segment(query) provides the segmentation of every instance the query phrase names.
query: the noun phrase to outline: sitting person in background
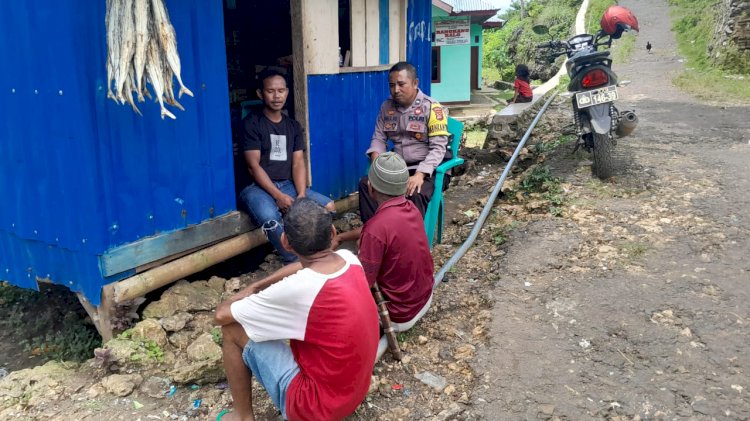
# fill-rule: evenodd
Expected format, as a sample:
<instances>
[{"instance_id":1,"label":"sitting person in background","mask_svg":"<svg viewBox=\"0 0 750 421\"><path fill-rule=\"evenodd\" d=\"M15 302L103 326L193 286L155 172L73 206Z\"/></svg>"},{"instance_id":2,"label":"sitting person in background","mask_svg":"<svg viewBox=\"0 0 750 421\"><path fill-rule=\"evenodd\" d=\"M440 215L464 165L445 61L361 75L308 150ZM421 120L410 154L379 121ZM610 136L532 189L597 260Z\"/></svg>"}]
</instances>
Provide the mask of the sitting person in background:
<instances>
[{"instance_id":1,"label":"sitting person in background","mask_svg":"<svg viewBox=\"0 0 750 421\"><path fill-rule=\"evenodd\" d=\"M272 70L262 72L260 78L261 89L256 90L263 103L263 112L249 114L244 121L244 154L248 170L255 182L241 190L240 197L254 222L262 228L265 234L282 258L285 264L296 261L297 257L282 247L280 239L284 228L282 221L282 213L287 211L297 198L308 197L322 205L330 212L335 212L335 205L331 199L307 188L307 170L304 157L305 145L300 124L281 113L289 93L284 75Z\"/></svg>"},{"instance_id":2,"label":"sitting person in background","mask_svg":"<svg viewBox=\"0 0 750 421\"><path fill-rule=\"evenodd\" d=\"M530 85L530 78L529 80L530 73L528 67L524 64L518 64L515 71L516 77L514 84L515 93L513 99L509 102L514 103L527 103L533 101L533 92Z\"/></svg>"},{"instance_id":3,"label":"sitting person in background","mask_svg":"<svg viewBox=\"0 0 750 421\"><path fill-rule=\"evenodd\" d=\"M406 198L413 202L423 217L425 213L434 190L434 172L443 160L451 157L448 149L447 110L434 99L424 94L420 89L415 67L407 62L400 62L391 67L388 78L391 97L382 103L371 140L370 148L366 152L372 164L380 153L386 152L388 139L393 142L394 152L400 155L407 164L410 175L406 190ZM378 205L367 195L367 176L358 183L360 217L363 223L373 216ZM447 187L450 177L446 176L444 186Z\"/></svg>"},{"instance_id":4,"label":"sitting person in background","mask_svg":"<svg viewBox=\"0 0 750 421\"><path fill-rule=\"evenodd\" d=\"M370 285L377 283L386 300L393 328L398 332L409 330L427 311L431 304L434 275L433 261L428 244L422 216L414 204L405 198L410 175L405 162L397 153L387 152L378 155L372 163L368 175L368 192L370 199L378 205L374 214L360 229L338 235L334 241L336 245L344 241L359 240L359 257Z\"/></svg>"},{"instance_id":5,"label":"sitting person in background","mask_svg":"<svg viewBox=\"0 0 750 421\"><path fill-rule=\"evenodd\" d=\"M286 420L340 420L351 414L364 399L368 391L378 343L378 314L362 267L356 257L348 250L332 251L331 242L336 233L330 212L310 199L304 198L295 200L284 217L285 230L280 239L285 249L299 257L299 262L282 268L270 277L249 286L218 306L214 321L222 327L224 365L233 401L233 412L223 411L219 415L224 421L253 419L251 384L252 374L262 384Z\"/></svg>"}]
</instances>

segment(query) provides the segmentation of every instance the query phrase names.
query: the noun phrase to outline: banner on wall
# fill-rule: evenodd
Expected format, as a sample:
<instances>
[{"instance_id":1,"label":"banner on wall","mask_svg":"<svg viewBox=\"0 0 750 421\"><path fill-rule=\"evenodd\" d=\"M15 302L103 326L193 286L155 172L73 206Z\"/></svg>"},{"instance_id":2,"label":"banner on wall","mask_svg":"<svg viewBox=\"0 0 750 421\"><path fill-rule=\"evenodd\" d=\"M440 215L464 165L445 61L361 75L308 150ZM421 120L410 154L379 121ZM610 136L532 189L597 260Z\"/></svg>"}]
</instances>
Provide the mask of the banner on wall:
<instances>
[{"instance_id":1,"label":"banner on wall","mask_svg":"<svg viewBox=\"0 0 750 421\"><path fill-rule=\"evenodd\" d=\"M470 21L468 20L440 20L434 22L435 32L434 46L470 45Z\"/></svg>"}]
</instances>

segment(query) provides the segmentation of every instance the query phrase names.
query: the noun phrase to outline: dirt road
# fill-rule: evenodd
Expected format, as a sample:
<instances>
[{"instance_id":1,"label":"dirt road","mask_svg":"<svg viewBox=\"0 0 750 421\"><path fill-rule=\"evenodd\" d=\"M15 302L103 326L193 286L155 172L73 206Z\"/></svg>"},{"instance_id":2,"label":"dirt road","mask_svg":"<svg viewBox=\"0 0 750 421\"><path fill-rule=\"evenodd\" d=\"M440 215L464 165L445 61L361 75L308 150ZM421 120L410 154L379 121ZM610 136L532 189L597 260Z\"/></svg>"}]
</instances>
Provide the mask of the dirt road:
<instances>
[{"instance_id":1,"label":"dirt road","mask_svg":"<svg viewBox=\"0 0 750 421\"><path fill-rule=\"evenodd\" d=\"M473 396L479 413L487 419L750 419L750 199L750 107L701 104L672 87L671 78L685 65L676 52L666 1L620 1L640 18L641 31L631 63L615 69L621 77L634 83L621 91L624 105L636 108L641 121L635 136L617 145L629 157L622 174L607 184L592 180L586 164L560 151L547 161L555 175L566 180L571 205L563 217L534 222L511 233L496 285L492 291L494 302L489 345L480 349L472 365L480 378ZM645 53L646 40L654 45L654 54Z\"/></svg>"}]
</instances>

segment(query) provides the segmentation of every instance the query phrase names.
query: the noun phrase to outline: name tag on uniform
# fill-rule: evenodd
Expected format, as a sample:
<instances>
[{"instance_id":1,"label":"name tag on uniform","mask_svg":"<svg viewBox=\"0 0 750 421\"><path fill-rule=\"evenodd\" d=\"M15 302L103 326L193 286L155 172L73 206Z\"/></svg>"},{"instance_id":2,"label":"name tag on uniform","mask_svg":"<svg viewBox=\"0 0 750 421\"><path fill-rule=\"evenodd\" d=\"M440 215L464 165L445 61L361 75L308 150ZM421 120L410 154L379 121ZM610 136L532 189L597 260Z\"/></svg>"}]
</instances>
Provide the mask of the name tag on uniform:
<instances>
[{"instance_id":1,"label":"name tag on uniform","mask_svg":"<svg viewBox=\"0 0 750 421\"><path fill-rule=\"evenodd\" d=\"M287 161L287 140L285 135L270 134L271 145L271 149L270 153L269 160L274 161Z\"/></svg>"},{"instance_id":2,"label":"name tag on uniform","mask_svg":"<svg viewBox=\"0 0 750 421\"><path fill-rule=\"evenodd\" d=\"M408 123L407 127L407 131L416 132L424 132L426 128L426 124L415 121L412 121Z\"/></svg>"},{"instance_id":3,"label":"name tag on uniform","mask_svg":"<svg viewBox=\"0 0 750 421\"><path fill-rule=\"evenodd\" d=\"M423 115L411 115L409 116L408 117L408 121L412 121L423 122L423 123L426 122L426 117Z\"/></svg>"}]
</instances>

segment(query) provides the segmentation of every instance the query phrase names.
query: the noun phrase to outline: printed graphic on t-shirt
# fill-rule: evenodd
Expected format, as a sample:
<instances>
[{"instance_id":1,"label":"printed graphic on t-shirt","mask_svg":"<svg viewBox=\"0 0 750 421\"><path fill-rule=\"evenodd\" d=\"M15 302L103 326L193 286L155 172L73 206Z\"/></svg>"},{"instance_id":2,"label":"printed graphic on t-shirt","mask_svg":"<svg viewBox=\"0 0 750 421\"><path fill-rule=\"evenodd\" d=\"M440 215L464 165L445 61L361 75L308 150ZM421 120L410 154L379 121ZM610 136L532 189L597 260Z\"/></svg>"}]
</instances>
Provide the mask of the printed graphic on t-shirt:
<instances>
[{"instance_id":1,"label":"printed graphic on t-shirt","mask_svg":"<svg viewBox=\"0 0 750 421\"><path fill-rule=\"evenodd\" d=\"M282 135L270 134L271 145L271 149L269 157L269 160L274 161L287 161L287 143L286 136Z\"/></svg>"}]
</instances>

